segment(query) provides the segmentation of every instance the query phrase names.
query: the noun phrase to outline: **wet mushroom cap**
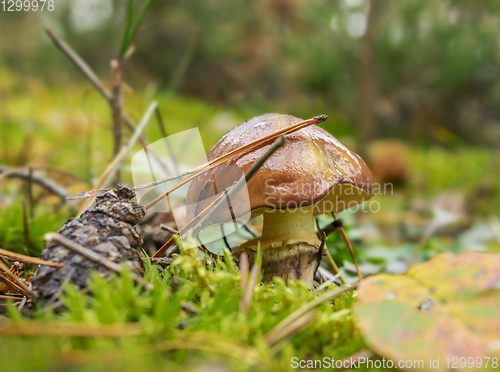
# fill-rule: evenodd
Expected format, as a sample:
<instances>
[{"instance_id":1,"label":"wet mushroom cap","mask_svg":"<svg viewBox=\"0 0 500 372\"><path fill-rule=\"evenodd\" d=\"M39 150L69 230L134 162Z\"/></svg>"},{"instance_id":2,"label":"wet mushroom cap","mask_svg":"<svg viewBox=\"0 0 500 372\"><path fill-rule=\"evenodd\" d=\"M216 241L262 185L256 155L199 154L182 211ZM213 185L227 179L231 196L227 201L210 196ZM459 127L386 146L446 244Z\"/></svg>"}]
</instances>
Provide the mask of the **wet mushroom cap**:
<instances>
[{"instance_id":1,"label":"wet mushroom cap","mask_svg":"<svg viewBox=\"0 0 500 372\"><path fill-rule=\"evenodd\" d=\"M314 215L339 211L370 199L373 195L373 181L371 172L363 160L355 153L351 151L332 135L316 125L311 125L286 136L287 142L283 148L277 150L264 164L247 184L250 206L253 214L260 214L266 209L282 209L313 205ZM206 159L211 161L246 144L279 130L304 120L290 115L266 114L248 120L229 131L213 146ZM219 193L238 179L235 165L245 172L271 147L273 142L235 157L222 166L213 169ZM212 177L212 172L207 172L192 182L188 193L187 204L195 205L199 199L198 211L210 204L207 198L214 195L213 187L207 187L207 183ZM242 202L239 206L237 196L232 206L236 218L243 214L248 205Z\"/></svg>"}]
</instances>

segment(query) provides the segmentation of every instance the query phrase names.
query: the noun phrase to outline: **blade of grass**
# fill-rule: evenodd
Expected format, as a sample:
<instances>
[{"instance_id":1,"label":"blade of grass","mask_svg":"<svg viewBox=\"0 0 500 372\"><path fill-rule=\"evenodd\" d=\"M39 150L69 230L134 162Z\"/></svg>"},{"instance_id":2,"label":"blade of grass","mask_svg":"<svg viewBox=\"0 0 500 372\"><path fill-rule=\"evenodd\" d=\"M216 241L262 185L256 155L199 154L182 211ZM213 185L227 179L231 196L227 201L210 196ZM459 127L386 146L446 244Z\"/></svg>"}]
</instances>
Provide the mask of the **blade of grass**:
<instances>
[{"instance_id":1,"label":"blade of grass","mask_svg":"<svg viewBox=\"0 0 500 372\"><path fill-rule=\"evenodd\" d=\"M47 261L34 257L24 255L16 253L3 249L0 248L0 256L9 257L24 263L34 264L41 265L49 266L58 268L62 268L64 265L59 263L51 262Z\"/></svg>"}]
</instances>

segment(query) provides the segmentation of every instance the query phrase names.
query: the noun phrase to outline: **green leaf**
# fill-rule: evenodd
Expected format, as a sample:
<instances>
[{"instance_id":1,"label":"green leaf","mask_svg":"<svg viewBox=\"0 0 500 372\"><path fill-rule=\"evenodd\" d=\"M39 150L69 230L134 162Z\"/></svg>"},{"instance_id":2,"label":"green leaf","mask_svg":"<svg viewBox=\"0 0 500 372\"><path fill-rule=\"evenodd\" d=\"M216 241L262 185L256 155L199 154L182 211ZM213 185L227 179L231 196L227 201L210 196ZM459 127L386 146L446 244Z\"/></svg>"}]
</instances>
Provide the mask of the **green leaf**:
<instances>
[{"instance_id":1,"label":"green leaf","mask_svg":"<svg viewBox=\"0 0 500 372\"><path fill-rule=\"evenodd\" d=\"M372 276L363 281L359 287L359 300L354 309L366 343L378 354L394 361L395 365L401 361L421 360L425 370L441 371L450 370L453 358L473 358L500 357L500 255L469 252L458 256L447 253L440 254L430 261L418 265L409 270L406 275L392 275L384 274ZM467 365L456 363L457 370L469 370ZM439 359L439 367L435 364L432 369L430 362Z\"/></svg>"}]
</instances>

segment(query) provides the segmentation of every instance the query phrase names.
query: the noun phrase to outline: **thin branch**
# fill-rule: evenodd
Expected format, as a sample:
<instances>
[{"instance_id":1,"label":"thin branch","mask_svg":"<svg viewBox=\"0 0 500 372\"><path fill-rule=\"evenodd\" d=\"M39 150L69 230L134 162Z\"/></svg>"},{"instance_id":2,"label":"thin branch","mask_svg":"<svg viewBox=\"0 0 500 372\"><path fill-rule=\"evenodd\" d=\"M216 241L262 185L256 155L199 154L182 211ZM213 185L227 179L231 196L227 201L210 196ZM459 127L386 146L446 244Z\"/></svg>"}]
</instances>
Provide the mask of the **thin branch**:
<instances>
[{"instance_id":1,"label":"thin branch","mask_svg":"<svg viewBox=\"0 0 500 372\"><path fill-rule=\"evenodd\" d=\"M142 119L140 124L136 129L134 134L127 144L124 145L121 150L113 160L112 162L105 171L99 180L97 184L98 188L106 186L111 180L118 169L125 159L127 155L130 151L141 134L142 131L148 122L150 118L157 106L157 101L151 103ZM90 206L94 202L92 200L83 206L80 210L78 214L79 215Z\"/></svg>"},{"instance_id":2,"label":"thin branch","mask_svg":"<svg viewBox=\"0 0 500 372\"><path fill-rule=\"evenodd\" d=\"M317 294L330 284L334 283L336 279L340 276L340 273L328 279L314 290L313 294Z\"/></svg>"},{"instance_id":3,"label":"thin branch","mask_svg":"<svg viewBox=\"0 0 500 372\"><path fill-rule=\"evenodd\" d=\"M58 184L54 181L42 175L37 172L33 172L33 182L39 185L44 188L48 191L56 195L63 200L70 195L68 191L63 187ZM18 178L25 180L30 180L30 172L28 168L17 168L11 169L1 166L0 167L0 179L5 177L9 177Z\"/></svg>"},{"instance_id":4,"label":"thin branch","mask_svg":"<svg viewBox=\"0 0 500 372\"><path fill-rule=\"evenodd\" d=\"M345 231L344 231L343 227L340 227L339 229L342 236L346 244L347 245L356 268L357 274L359 278L360 281L364 280L363 279L363 277L358 266L352 247L349 240L346 235ZM335 221L336 220L337 220L333 212L332 215Z\"/></svg>"},{"instance_id":5,"label":"thin branch","mask_svg":"<svg viewBox=\"0 0 500 372\"><path fill-rule=\"evenodd\" d=\"M305 304L301 307L293 312L284 319L269 331L265 337L266 342L269 344L273 343L276 339L278 335L282 333L284 329L293 325L293 323L320 304L326 301L330 300L356 288L357 284L358 283L338 289L330 291L315 300Z\"/></svg>"},{"instance_id":6,"label":"thin branch","mask_svg":"<svg viewBox=\"0 0 500 372\"><path fill-rule=\"evenodd\" d=\"M240 282L240 289L245 290L247 286L248 275L249 269L249 263L248 256L245 252L241 254L239 261L239 266L241 275Z\"/></svg>"},{"instance_id":7,"label":"thin branch","mask_svg":"<svg viewBox=\"0 0 500 372\"><path fill-rule=\"evenodd\" d=\"M307 313L302 316L298 318L292 323L288 327L280 329L280 330L272 335L272 338L266 339L269 345L274 345L278 344L273 351L280 348L283 344L283 341L287 341L285 339L297 334L309 326L316 318L315 314L311 313Z\"/></svg>"},{"instance_id":8,"label":"thin branch","mask_svg":"<svg viewBox=\"0 0 500 372\"><path fill-rule=\"evenodd\" d=\"M0 269L4 272L6 276L8 276L10 280L23 290L24 294L31 298L35 294L28 287L24 281L16 275L12 273L6 265L0 260Z\"/></svg>"},{"instance_id":9,"label":"thin branch","mask_svg":"<svg viewBox=\"0 0 500 372\"><path fill-rule=\"evenodd\" d=\"M75 53L71 47L58 37L52 29L46 28L45 30L47 34L56 45L90 81L94 86L108 102L111 106L112 96L97 76L87 64ZM133 134L136 130L135 126L129 117L122 111L122 121ZM138 139L143 147L147 147L148 144L142 135Z\"/></svg>"},{"instance_id":10,"label":"thin branch","mask_svg":"<svg viewBox=\"0 0 500 372\"><path fill-rule=\"evenodd\" d=\"M24 297L16 296L0 295L0 300L7 300L11 299L17 301L21 301L23 298Z\"/></svg>"},{"instance_id":11,"label":"thin branch","mask_svg":"<svg viewBox=\"0 0 500 372\"><path fill-rule=\"evenodd\" d=\"M33 219L34 215L34 206L33 187L33 169L34 168L30 167L29 168L28 175L29 173L28 182L28 194L29 214L31 219Z\"/></svg>"},{"instance_id":12,"label":"thin branch","mask_svg":"<svg viewBox=\"0 0 500 372\"><path fill-rule=\"evenodd\" d=\"M113 337L136 336L141 335L141 327L138 325L117 326L105 325L99 325L99 327L79 326L81 325L58 322L54 324L49 324L38 321L25 321L21 324L14 322L3 322L0 328L0 335L27 336L57 336L90 337Z\"/></svg>"},{"instance_id":13,"label":"thin branch","mask_svg":"<svg viewBox=\"0 0 500 372\"><path fill-rule=\"evenodd\" d=\"M181 178L186 176L190 176L178 183L147 205L145 209L148 209L160 201L174 191L201 174L207 169L224 163L234 157L258 147L265 146L269 142L283 135L292 133L311 125L323 122L327 119L327 115L320 115L313 118L297 123L285 128L272 133L264 137L251 142L217 158L181 174L145 184L134 187L134 190L141 190L157 186L161 184ZM76 199L92 197L105 190L93 190L67 197L67 199Z\"/></svg>"},{"instance_id":14,"label":"thin branch","mask_svg":"<svg viewBox=\"0 0 500 372\"><path fill-rule=\"evenodd\" d=\"M65 265L59 263L51 262L47 261L34 257L24 255L13 252L3 249L0 248L0 256L11 258L24 263L43 265L57 268L61 268Z\"/></svg>"},{"instance_id":15,"label":"thin branch","mask_svg":"<svg viewBox=\"0 0 500 372\"><path fill-rule=\"evenodd\" d=\"M122 137L122 128L121 124L122 108L122 99L121 95L122 91L122 79L120 65L118 61L112 60L110 64L112 73L113 82L111 103L113 115L113 136L114 142L113 155L116 156L119 152L121 147ZM116 184L120 183L120 173L117 169L116 176Z\"/></svg>"},{"instance_id":16,"label":"thin branch","mask_svg":"<svg viewBox=\"0 0 500 372\"><path fill-rule=\"evenodd\" d=\"M50 233L45 236L48 241L53 241L64 246L65 247L98 264L106 268L119 274L122 272L122 266L91 250L59 234L54 233ZM136 283L140 283L144 280L142 277L134 273L130 273L133 279ZM144 282L143 285L148 289L152 289L152 285L148 282Z\"/></svg>"}]
</instances>

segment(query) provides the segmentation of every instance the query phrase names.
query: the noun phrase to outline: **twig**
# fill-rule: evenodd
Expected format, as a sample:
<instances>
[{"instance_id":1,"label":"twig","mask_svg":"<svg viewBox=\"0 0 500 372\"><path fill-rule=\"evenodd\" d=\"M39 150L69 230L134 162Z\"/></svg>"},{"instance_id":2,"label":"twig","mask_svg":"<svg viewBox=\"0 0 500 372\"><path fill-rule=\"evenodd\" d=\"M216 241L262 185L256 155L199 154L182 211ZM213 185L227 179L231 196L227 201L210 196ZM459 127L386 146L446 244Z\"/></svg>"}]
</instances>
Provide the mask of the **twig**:
<instances>
[{"instance_id":1,"label":"twig","mask_svg":"<svg viewBox=\"0 0 500 372\"><path fill-rule=\"evenodd\" d=\"M161 224L160 225L160 229L170 232L172 234L178 235L179 233L179 231L174 228L171 227L167 225Z\"/></svg>"},{"instance_id":2,"label":"twig","mask_svg":"<svg viewBox=\"0 0 500 372\"><path fill-rule=\"evenodd\" d=\"M120 166L123 162L133 146L139 137L146 124L148 123L150 118L157 106L157 101L151 103L141 121L134 134L127 144L125 144L121 150L113 160L112 162L105 171L99 180L97 184L97 188L105 187L109 183ZM85 204L80 210L78 214L79 215L89 207L93 202L93 198L89 203Z\"/></svg>"},{"instance_id":3,"label":"twig","mask_svg":"<svg viewBox=\"0 0 500 372\"><path fill-rule=\"evenodd\" d=\"M305 304L301 307L293 312L284 319L274 327L268 332L265 338L267 343L271 344L282 331L286 328L292 325L293 323L320 304L324 302L339 296L342 294L352 290L356 288L357 283L342 288L330 291L315 300Z\"/></svg>"},{"instance_id":4,"label":"twig","mask_svg":"<svg viewBox=\"0 0 500 372\"><path fill-rule=\"evenodd\" d=\"M120 274L122 271L122 266L91 250L59 234L53 233L48 233L46 236L46 240L50 241L54 241L73 251L94 262L97 263L106 268ZM143 282L143 278L136 274L131 273L133 280L137 283ZM152 285L148 282L144 282L143 285L148 289L152 289Z\"/></svg>"},{"instance_id":5,"label":"twig","mask_svg":"<svg viewBox=\"0 0 500 372\"><path fill-rule=\"evenodd\" d=\"M344 230L343 227L340 227L339 229L342 236L346 244L347 245L351 255L356 268L357 274L361 282L363 279L363 277L359 269L353 250L349 240L348 239ZM333 212L332 215L335 221L336 220L337 220Z\"/></svg>"},{"instance_id":6,"label":"twig","mask_svg":"<svg viewBox=\"0 0 500 372\"><path fill-rule=\"evenodd\" d=\"M28 215L26 203L25 199L22 204L23 208L22 210L23 226L23 233L25 240L25 242L27 246L31 246L30 229L30 221Z\"/></svg>"},{"instance_id":7,"label":"twig","mask_svg":"<svg viewBox=\"0 0 500 372\"><path fill-rule=\"evenodd\" d=\"M140 190L149 188L187 176L189 176L178 183L164 193L148 204L145 208L149 209L171 193L195 178L204 172L208 168L223 164L233 157L240 155L255 148L264 146L281 135L289 134L314 124L318 124L326 120L327 116L326 115L322 115L297 123L272 133L260 139L256 140L204 164L181 174L145 184L134 187L134 190ZM66 199L75 199L93 197L95 193L106 190L92 190L76 195L72 195Z\"/></svg>"},{"instance_id":8,"label":"twig","mask_svg":"<svg viewBox=\"0 0 500 372\"><path fill-rule=\"evenodd\" d=\"M46 28L45 30L47 34L61 51L71 60L76 67L80 69L83 74L87 77L94 86L108 102L111 106L112 97L111 93L107 90L100 80L88 65L62 40L58 37L52 29ZM133 134L136 129L132 122L125 113L122 112L122 120ZM147 147L147 143L144 138L140 135L139 140L142 146Z\"/></svg>"},{"instance_id":9,"label":"twig","mask_svg":"<svg viewBox=\"0 0 500 372\"><path fill-rule=\"evenodd\" d=\"M159 107L158 106L156 110L155 111L158 124L164 140L165 140L168 152L172 159L175 169L176 174L179 174L180 172L177 159L170 143L168 136ZM161 164L163 165L163 161Z\"/></svg>"},{"instance_id":10,"label":"twig","mask_svg":"<svg viewBox=\"0 0 500 372\"><path fill-rule=\"evenodd\" d=\"M50 192L56 195L63 200L69 195L68 191L63 187L58 184L52 180L36 172L33 172L33 182L41 186ZM23 168L19 168L11 169L0 166L0 179L6 177L21 178L19 179L29 180L30 178L29 169Z\"/></svg>"},{"instance_id":11,"label":"twig","mask_svg":"<svg viewBox=\"0 0 500 372\"><path fill-rule=\"evenodd\" d=\"M103 325L93 328L86 325L84 326L59 322L52 324L48 324L37 321L25 321L21 324L14 322L3 322L0 328L0 335L29 336L62 336L85 337L112 337L137 336L141 334L141 327L138 325L117 326Z\"/></svg>"},{"instance_id":12,"label":"twig","mask_svg":"<svg viewBox=\"0 0 500 372\"><path fill-rule=\"evenodd\" d=\"M220 194L214 202L213 202L191 221L182 228L179 232L180 236L185 234L187 230L193 226L192 235L197 236L205 226L204 224L225 204L220 201L224 201L224 197L234 195L246 184L274 152L285 145L286 141L284 136L281 136L261 158L253 164L251 168L246 172L245 177L238 180L232 187L228 187L224 192ZM167 248L175 241L172 238L160 248L152 257L157 257L164 253Z\"/></svg>"},{"instance_id":13,"label":"twig","mask_svg":"<svg viewBox=\"0 0 500 372\"><path fill-rule=\"evenodd\" d=\"M235 340L229 339L210 332L198 331L183 331L181 332L174 333L174 339L157 343L154 349L164 351L168 350L189 349L202 350L213 354L215 352L224 355L239 359L244 362L253 365L257 364L261 361L258 356L257 350Z\"/></svg>"},{"instance_id":14,"label":"twig","mask_svg":"<svg viewBox=\"0 0 500 372\"><path fill-rule=\"evenodd\" d=\"M31 298L35 294L28 287L24 281L20 278L12 273L6 265L0 260L0 270L2 270L5 274L7 276L11 279L13 283L14 283L23 290L23 294L24 294Z\"/></svg>"},{"instance_id":15,"label":"twig","mask_svg":"<svg viewBox=\"0 0 500 372\"><path fill-rule=\"evenodd\" d=\"M7 286L5 287L1 287L0 285L1 290L5 290L5 288L9 288L15 291L15 292L19 292L22 296L26 295L26 292L19 286L9 279L9 277L7 277L7 275L2 272L0 272L0 281L4 283Z\"/></svg>"},{"instance_id":16,"label":"twig","mask_svg":"<svg viewBox=\"0 0 500 372\"><path fill-rule=\"evenodd\" d=\"M313 293L313 294L317 294L327 286L331 284L332 283L334 283L336 279L340 276L340 272L339 274L335 275L331 278L328 279L314 290Z\"/></svg>"},{"instance_id":17,"label":"twig","mask_svg":"<svg viewBox=\"0 0 500 372\"><path fill-rule=\"evenodd\" d=\"M16 260L22 262L32 264L42 265L49 266L57 268L62 268L64 265L60 263L51 262L47 261L37 258L20 254L6 250L0 248L0 256L8 257Z\"/></svg>"},{"instance_id":18,"label":"twig","mask_svg":"<svg viewBox=\"0 0 500 372\"><path fill-rule=\"evenodd\" d=\"M112 108L113 116L113 130L114 148L113 152L114 158L118 154L122 146L121 144L122 140L121 122L122 110L122 105L121 90L122 80L120 66L119 62L113 59L110 64L111 66L113 82L111 101L110 102ZM119 169L116 172L116 184L120 183L120 174Z\"/></svg>"},{"instance_id":19,"label":"twig","mask_svg":"<svg viewBox=\"0 0 500 372\"><path fill-rule=\"evenodd\" d=\"M325 232L326 236L338 230L343 227L342 221L340 220L336 220L331 223L323 228L321 230Z\"/></svg>"},{"instance_id":20,"label":"twig","mask_svg":"<svg viewBox=\"0 0 500 372\"><path fill-rule=\"evenodd\" d=\"M19 311L22 311L28 300L28 297L26 296L24 296L21 301L19 305Z\"/></svg>"}]
</instances>

